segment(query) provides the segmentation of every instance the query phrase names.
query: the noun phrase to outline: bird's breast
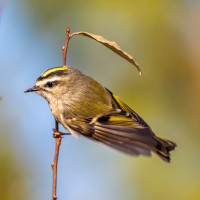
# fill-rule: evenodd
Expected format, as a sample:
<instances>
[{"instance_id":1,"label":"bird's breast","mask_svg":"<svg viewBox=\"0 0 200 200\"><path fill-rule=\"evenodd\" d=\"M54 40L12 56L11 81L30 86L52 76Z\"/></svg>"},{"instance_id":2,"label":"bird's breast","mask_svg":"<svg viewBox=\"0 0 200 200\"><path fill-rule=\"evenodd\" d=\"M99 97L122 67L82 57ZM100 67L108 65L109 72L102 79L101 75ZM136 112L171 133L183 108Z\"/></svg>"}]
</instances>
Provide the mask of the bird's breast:
<instances>
[{"instance_id":1,"label":"bird's breast","mask_svg":"<svg viewBox=\"0 0 200 200\"><path fill-rule=\"evenodd\" d=\"M55 119L59 122L61 121L61 115L63 112L63 108L61 107L63 107L61 102L58 100L54 100L50 102L49 101L49 106L52 113Z\"/></svg>"}]
</instances>

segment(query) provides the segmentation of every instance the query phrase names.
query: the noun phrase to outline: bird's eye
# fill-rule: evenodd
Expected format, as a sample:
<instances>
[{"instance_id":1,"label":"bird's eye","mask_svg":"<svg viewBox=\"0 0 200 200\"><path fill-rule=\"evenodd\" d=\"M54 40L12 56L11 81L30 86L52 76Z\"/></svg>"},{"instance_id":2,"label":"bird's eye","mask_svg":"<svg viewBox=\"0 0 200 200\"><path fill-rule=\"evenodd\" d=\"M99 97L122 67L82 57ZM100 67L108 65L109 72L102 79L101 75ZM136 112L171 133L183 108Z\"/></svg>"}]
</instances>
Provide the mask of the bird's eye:
<instances>
[{"instance_id":1,"label":"bird's eye","mask_svg":"<svg viewBox=\"0 0 200 200\"><path fill-rule=\"evenodd\" d=\"M47 82L44 86L50 88L51 88L59 83L57 82L59 81L51 81Z\"/></svg>"},{"instance_id":2,"label":"bird's eye","mask_svg":"<svg viewBox=\"0 0 200 200\"><path fill-rule=\"evenodd\" d=\"M48 81L47 86L51 88L53 86L53 82L49 82Z\"/></svg>"}]
</instances>

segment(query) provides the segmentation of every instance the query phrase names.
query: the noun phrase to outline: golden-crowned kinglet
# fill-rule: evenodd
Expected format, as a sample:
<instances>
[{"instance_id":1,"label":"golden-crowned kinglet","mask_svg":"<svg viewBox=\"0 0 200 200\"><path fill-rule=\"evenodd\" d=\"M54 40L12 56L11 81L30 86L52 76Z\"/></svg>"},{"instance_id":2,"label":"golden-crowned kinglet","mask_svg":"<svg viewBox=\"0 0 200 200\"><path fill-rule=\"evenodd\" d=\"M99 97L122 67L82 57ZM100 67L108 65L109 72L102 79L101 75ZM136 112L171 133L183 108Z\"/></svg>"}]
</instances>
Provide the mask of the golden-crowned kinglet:
<instances>
[{"instance_id":1,"label":"golden-crowned kinglet","mask_svg":"<svg viewBox=\"0 0 200 200\"><path fill-rule=\"evenodd\" d=\"M158 155L162 159L168 163L170 160L170 151L176 147L175 143L169 140L156 136L152 131L150 127L143 119L111 92L90 77L85 75L78 70L70 67L63 66L61 67L56 67L48 70L41 75L36 81L35 86L25 91L26 92L31 92L35 91L47 100L52 113L57 122L58 122L73 135L82 135L86 137L103 143L113 148L132 155L143 155L150 156L152 151Z\"/></svg>"}]
</instances>

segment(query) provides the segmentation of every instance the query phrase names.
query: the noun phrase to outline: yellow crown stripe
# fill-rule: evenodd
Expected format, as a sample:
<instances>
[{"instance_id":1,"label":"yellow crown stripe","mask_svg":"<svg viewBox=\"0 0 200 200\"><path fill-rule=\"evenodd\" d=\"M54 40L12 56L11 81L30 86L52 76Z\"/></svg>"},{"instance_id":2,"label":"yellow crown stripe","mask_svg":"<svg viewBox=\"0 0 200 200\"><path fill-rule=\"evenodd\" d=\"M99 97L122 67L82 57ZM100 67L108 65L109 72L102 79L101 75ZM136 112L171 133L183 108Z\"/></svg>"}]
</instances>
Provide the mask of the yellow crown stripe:
<instances>
[{"instance_id":1,"label":"yellow crown stripe","mask_svg":"<svg viewBox=\"0 0 200 200\"><path fill-rule=\"evenodd\" d=\"M63 67L56 67L48 70L41 75L41 77L45 77L49 75L50 73L63 70L63 71L67 70L65 71L69 70L69 68L65 66L61 66Z\"/></svg>"}]
</instances>

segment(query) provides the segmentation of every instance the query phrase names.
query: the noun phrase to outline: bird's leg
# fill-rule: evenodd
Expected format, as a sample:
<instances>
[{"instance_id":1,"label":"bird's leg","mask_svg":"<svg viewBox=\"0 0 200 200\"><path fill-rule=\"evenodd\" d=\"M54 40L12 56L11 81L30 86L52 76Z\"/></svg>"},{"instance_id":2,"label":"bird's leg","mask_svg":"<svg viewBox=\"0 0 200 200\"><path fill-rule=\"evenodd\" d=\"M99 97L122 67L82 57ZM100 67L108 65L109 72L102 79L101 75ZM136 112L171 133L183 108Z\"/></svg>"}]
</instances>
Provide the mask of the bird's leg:
<instances>
[{"instance_id":1,"label":"bird's leg","mask_svg":"<svg viewBox=\"0 0 200 200\"><path fill-rule=\"evenodd\" d=\"M53 132L53 137L56 138L60 137L64 135L72 135L69 133L65 133L61 132L56 129L53 129L54 133Z\"/></svg>"}]
</instances>

